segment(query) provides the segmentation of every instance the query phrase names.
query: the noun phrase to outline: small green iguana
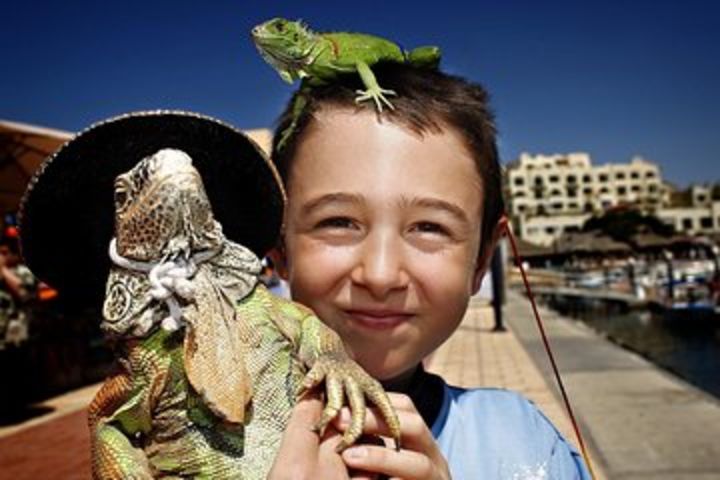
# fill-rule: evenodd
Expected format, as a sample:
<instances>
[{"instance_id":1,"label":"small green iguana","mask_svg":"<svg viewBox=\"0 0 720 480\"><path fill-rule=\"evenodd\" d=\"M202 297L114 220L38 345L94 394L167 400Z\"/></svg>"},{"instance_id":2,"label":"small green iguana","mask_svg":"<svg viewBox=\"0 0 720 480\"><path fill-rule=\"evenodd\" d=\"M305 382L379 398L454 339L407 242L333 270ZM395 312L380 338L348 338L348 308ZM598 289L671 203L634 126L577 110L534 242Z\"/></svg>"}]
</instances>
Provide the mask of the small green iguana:
<instances>
[{"instance_id":1,"label":"small green iguana","mask_svg":"<svg viewBox=\"0 0 720 480\"><path fill-rule=\"evenodd\" d=\"M265 60L276 69L284 80L291 83L298 79L302 79L302 89L329 83L336 79L338 75L357 72L366 90L357 90L356 103L372 99L381 113L384 105L392 109L394 105L385 97L395 95L394 91L381 88L372 71L372 66L382 62L410 63L415 66L429 68L437 68L440 60L440 51L438 47L430 46L419 47L407 52L394 42L379 37L366 34L342 32L318 33L312 31L299 21L291 21L281 18L274 18L253 28L252 35L254 42ZM290 126L284 131L278 144L278 149L282 148L295 128L297 119L306 102L302 95L298 95L293 106L293 120Z\"/></svg>"},{"instance_id":2,"label":"small green iguana","mask_svg":"<svg viewBox=\"0 0 720 480\"><path fill-rule=\"evenodd\" d=\"M115 179L115 237L110 245L111 268L103 310L103 330L116 340L119 366L102 387L89 407L93 476L99 479L195 478L220 479L266 479L298 394L325 381L328 401L317 429L322 431L347 398L352 410L351 427L345 432L340 449L352 444L362 432L367 398L379 408L398 443L400 433L398 420L383 388L346 354L339 336L303 306L274 296L257 280L262 264L250 250L227 239L214 217L200 177L189 156L180 150L162 149Z\"/></svg>"}]
</instances>

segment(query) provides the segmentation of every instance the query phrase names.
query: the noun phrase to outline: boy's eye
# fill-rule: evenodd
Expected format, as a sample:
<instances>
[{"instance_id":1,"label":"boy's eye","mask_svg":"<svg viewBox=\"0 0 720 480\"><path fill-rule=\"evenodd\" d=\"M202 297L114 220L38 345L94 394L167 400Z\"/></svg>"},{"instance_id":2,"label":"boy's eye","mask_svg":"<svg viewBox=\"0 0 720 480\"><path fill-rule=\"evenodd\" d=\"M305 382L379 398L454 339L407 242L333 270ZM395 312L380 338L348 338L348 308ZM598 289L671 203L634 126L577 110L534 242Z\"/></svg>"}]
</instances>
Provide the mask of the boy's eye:
<instances>
[{"instance_id":1,"label":"boy's eye","mask_svg":"<svg viewBox=\"0 0 720 480\"><path fill-rule=\"evenodd\" d=\"M324 219L317 223L317 228L352 228L354 225L353 221L349 218L345 217L329 217L331 218Z\"/></svg>"},{"instance_id":2,"label":"boy's eye","mask_svg":"<svg viewBox=\"0 0 720 480\"><path fill-rule=\"evenodd\" d=\"M429 233L443 235L449 235L449 231L443 226L437 223L431 222L417 222L412 228L412 230L421 233Z\"/></svg>"}]
</instances>

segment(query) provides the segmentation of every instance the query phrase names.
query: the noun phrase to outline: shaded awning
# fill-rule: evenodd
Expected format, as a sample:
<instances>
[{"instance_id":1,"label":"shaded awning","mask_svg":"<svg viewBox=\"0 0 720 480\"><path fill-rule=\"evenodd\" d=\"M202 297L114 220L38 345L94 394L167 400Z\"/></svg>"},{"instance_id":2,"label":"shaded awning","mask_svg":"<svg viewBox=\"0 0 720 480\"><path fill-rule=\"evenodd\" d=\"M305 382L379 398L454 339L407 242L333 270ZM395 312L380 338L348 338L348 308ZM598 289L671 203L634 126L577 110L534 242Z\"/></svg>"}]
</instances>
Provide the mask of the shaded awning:
<instances>
[{"instance_id":1,"label":"shaded awning","mask_svg":"<svg viewBox=\"0 0 720 480\"><path fill-rule=\"evenodd\" d=\"M584 253L593 254L622 253L631 251L631 247L624 243L616 241L609 237L599 232L575 232L573 233L565 233L554 242L553 247L557 253L562 254Z\"/></svg>"},{"instance_id":2,"label":"shaded awning","mask_svg":"<svg viewBox=\"0 0 720 480\"><path fill-rule=\"evenodd\" d=\"M39 165L52 153L73 136L70 132L46 128L12 121L0 120L0 214L15 213L17 209L28 182Z\"/></svg>"},{"instance_id":3,"label":"shaded awning","mask_svg":"<svg viewBox=\"0 0 720 480\"><path fill-rule=\"evenodd\" d=\"M555 253L551 247L537 244L528 241L521 238L516 238L516 242L519 254L523 259L542 258L555 255Z\"/></svg>"}]
</instances>

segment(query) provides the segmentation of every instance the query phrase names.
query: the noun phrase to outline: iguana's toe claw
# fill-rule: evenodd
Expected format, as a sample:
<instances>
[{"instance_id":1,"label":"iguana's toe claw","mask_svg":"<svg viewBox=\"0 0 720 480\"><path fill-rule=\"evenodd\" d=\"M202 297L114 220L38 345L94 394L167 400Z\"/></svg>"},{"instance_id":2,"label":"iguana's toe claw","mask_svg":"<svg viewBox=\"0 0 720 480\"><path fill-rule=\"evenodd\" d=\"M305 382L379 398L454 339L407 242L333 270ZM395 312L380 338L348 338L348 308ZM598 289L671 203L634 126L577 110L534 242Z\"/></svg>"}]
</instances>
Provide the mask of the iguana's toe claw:
<instances>
[{"instance_id":1,"label":"iguana's toe claw","mask_svg":"<svg viewBox=\"0 0 720 480\"><path fill-rule=\"evenodd\" d=\"M355 99L355 103L359 103L371 99L373 100L379 112L382 112L384 103L389 109L394 109L394 107L390 101L384 95L395 96L396 92L392 90L377 88L378 89L359 90L355 90L358 95Z\"/></svg>"},{"instance_id":2,"label":"iguana's toe claw","mask_svg":"<svg viewBox=\"0 0 720 480\"><path fill-rule=\"evenodd\" d=\"M321 415L319 422L314 426L313 430L322 436L328 424L338 415L343 403L343 387L342 382L335 374L329 374L326 379L326 383L327 403Z\"/></svg>"},{"instance_id":3,"label":"iguana's toe claw","mask_svg":"<svg viewBox=\"0 0 720 480\"><path fill-rule=\"evenodd\" d=\"M326 373L326 366L318 361L311 369L304 378L297 396L297 398L301 398L306 393L314 388L318 385L325 379Z\"/></svg>"},{"instance_id":4,"label":"iguana's toe claw","mask_svg":"<svg viewBox=\"0 0 720 480\"><path fill-rule=\"evenodd\" d=\"M344 433L341 441L335 449L339 453L355 443L362 434L367 410L365 399L365 394L361 385L356 379L351 377L345 379L343 383L351 412L351 418L350 425Z\"/></svg>"},{"instance_id":5,"label":"iguana's toe claw","mask_svg":"<svg viewBox=\"0 0 720 480\"><path fill-rule=\"evenodd\" d=\"M401 433L400 424L396 412L391 403L387 394L380 384L373 378L370 379L378 385L366 389L365 392L369 399L378 409L387 426L394 441L396 449L399 451L401 447Z\"/></svg>"},{"instance_id":6,"label":"iguana's toe claw","mask_svg":"<svg viewBox=\"0 0 720 480\"><path fill-rule=\"evenodd\" d=\"M336 449L340 452L355 443L362 433L367 410L366 398L370 400L378 409L390 432L398 449L400 444L400 427L398 418L392 405L387 395L379 382L372 377L350 358L332 358L325 357L317 360L305 379L303 386L309 388L316 385L324 379L326 384L326 395L327 401L318 423L312 429L322 435L330 422L336 417L343 405L343 398L347 398L351 413L350 425L344 433L342 440Z\"/></svg>"}]
</instances>

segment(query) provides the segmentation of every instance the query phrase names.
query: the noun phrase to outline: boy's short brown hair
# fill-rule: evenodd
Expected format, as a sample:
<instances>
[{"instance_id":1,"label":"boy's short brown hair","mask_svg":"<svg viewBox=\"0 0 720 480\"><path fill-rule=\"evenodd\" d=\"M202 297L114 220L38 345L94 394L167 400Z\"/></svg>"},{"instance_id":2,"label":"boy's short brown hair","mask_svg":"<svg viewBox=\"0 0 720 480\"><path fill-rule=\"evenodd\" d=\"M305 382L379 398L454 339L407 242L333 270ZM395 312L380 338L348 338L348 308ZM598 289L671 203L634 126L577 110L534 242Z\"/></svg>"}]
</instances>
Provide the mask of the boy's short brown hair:
<instances>
[{"instance_id":1,"label":"boy's short brown hair","mask_svg":"<svg viewBox=\"0 0 720 480\"><path fill-rule=\"evenodd\" d=\"M384 109L380 116L403 126L420 135L430 132L439 132L448 127L459 133L473 157L483 186L483 211L480 254L482 255L504 210L501 173L496 143L496 129L493 115L489 108L487 94L483 88L460 77L449 75L436 70L419 68L397 63L387 63L374 66L373 70L381 88L394 90L397 95L388 97L395 109ZM358 75L343 75L330 84L296 92L279 119L273 142L273 161L287 186L292 163L299 143L312 125L315 113L324 107L375 109L373 101L355 104L356 90L364 88ZM277 145L283 131L290 126L293 118L293 106L298 95L304 95L306 104L298 117L294 130L282 149L278 151Z\"/></svg>"}]
</instances>

